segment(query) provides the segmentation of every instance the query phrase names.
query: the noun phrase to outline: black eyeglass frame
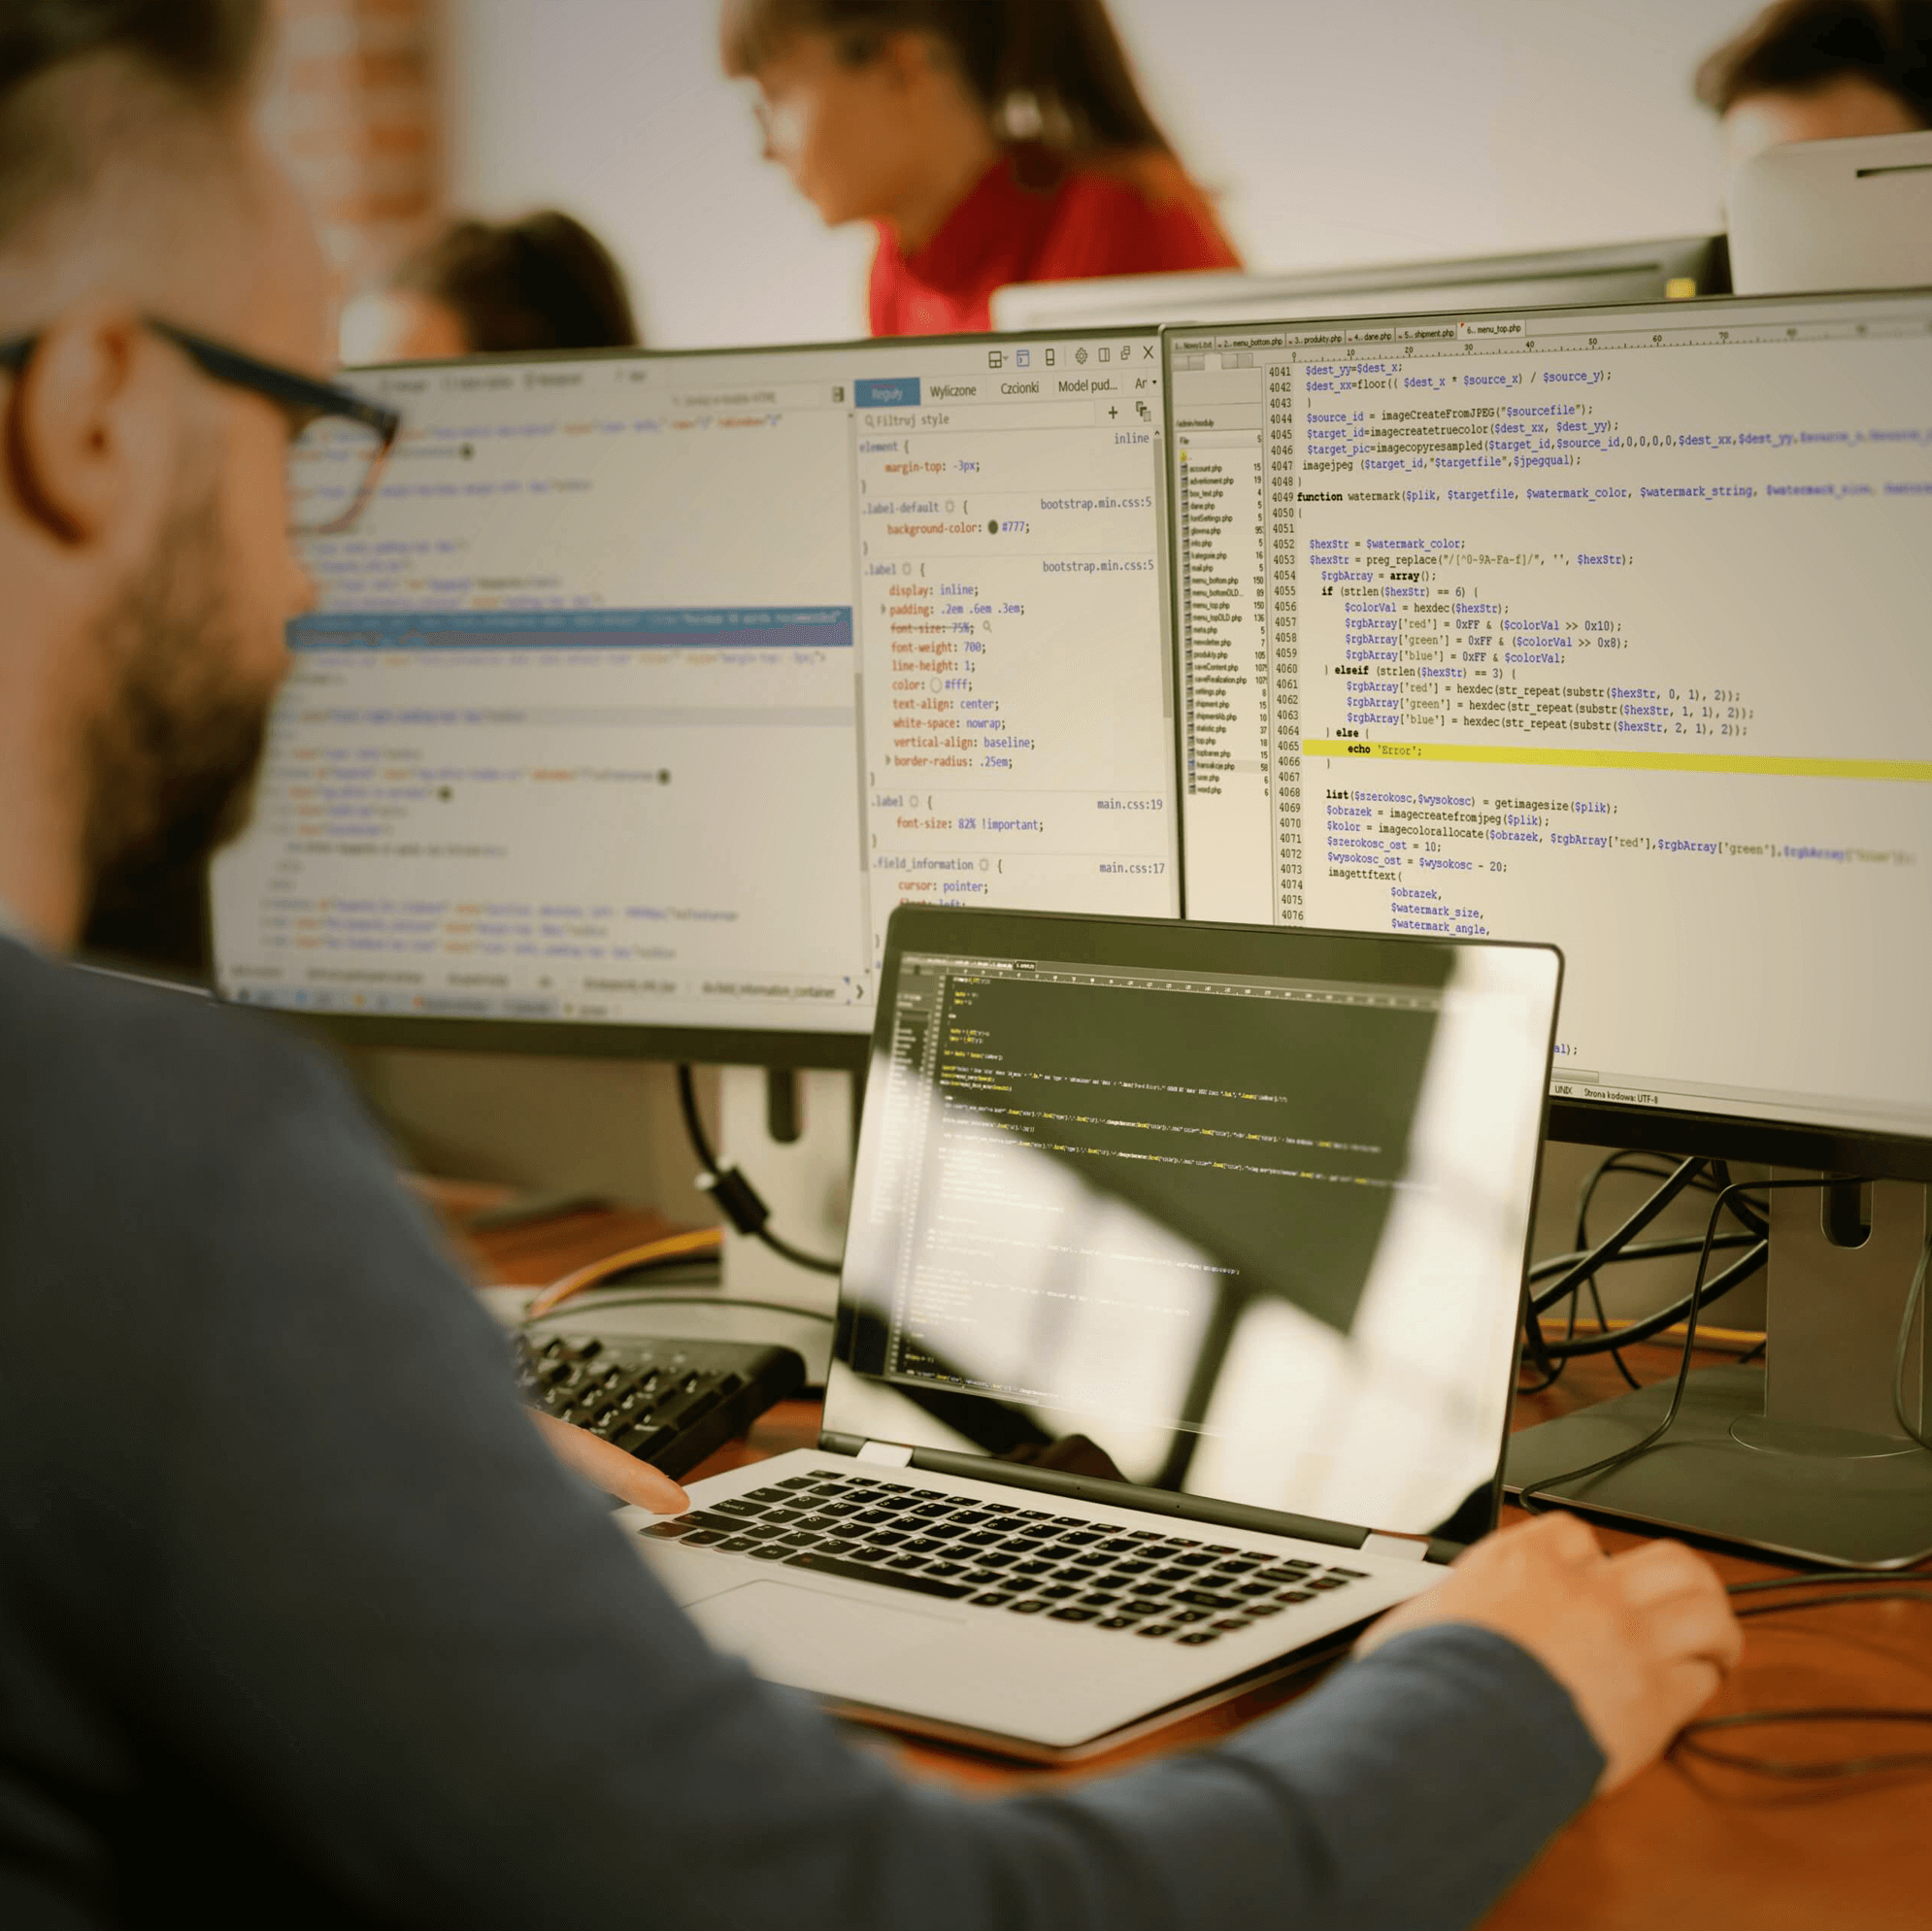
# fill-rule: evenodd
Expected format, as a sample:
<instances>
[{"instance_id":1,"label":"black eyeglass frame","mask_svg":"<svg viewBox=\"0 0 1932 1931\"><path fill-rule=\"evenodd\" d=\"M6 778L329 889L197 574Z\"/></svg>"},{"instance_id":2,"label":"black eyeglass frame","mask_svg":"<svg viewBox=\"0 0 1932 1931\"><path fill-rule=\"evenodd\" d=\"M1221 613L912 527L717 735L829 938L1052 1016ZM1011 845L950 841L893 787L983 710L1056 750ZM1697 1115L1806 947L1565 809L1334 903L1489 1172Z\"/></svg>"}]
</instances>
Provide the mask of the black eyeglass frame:
<instances>
[{"instance_id":1,"label":"black eyeglass frame","mask_svg":"<svg viewBox=\"0 0 1932 1931\"><path fill-rule=\"evenodd\" d=\"M353 523L367 501L404 422L401 414L347 388L256 357L150 316L143 324L183 351L207 375L218 382L258 394L283 409L296 436L316 420L334 417L354 421L375 432L381 443L349 508L327 523L304 529L303 535L336 535ZM0 368L17 372L27 365L40 340L36 333L0 342Z\"/></svg>"}]
</instances>

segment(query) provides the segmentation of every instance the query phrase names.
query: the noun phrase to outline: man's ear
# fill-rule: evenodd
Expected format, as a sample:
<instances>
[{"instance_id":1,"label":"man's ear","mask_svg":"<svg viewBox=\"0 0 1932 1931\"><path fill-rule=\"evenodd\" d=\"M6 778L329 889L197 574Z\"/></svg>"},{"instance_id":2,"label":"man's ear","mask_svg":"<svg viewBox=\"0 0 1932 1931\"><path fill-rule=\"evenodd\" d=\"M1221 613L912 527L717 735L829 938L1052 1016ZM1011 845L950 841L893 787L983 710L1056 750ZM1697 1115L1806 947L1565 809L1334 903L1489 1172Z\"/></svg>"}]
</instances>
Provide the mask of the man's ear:
<instances>
[{"instance_id":1,"label":"man's ear","mask_svg":"<svg viewBox=\"0 0 1932 1931\"><path fill-rule=\"evenodd\" d=\"M6 461L10 480L25 515L62 547L114 548L131 524L145 524L166 490L178 427L160 344L132 312L114 306L76 310L44 329L6 407Z\"/></svg>"}]
</instances>

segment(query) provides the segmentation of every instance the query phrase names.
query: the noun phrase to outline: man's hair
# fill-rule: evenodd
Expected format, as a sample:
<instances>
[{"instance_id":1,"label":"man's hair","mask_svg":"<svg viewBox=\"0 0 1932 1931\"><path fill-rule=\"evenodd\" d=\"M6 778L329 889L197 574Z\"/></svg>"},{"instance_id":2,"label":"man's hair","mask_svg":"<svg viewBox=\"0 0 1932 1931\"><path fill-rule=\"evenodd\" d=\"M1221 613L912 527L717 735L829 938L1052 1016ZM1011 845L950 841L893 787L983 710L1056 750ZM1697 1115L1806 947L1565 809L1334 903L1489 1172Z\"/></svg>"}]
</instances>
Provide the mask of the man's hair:
<instances>
[{"instance_id":1,"label":"man's hair","mask_svg":"<svg viewBox=\"0 0 1932 1931\"><path fill-rule=\"evenodd\" d=\"M265 0L5 0L0 6L0 246L33 216L60 197L83 191L113 158L107 148L131 129L120 113L75 114L58 97L58 77L92 65L113 68L150 97L207 118L219 117L247 96L265 37Z\"/></svg>"},{"instance_id":2,"label":"man's hair","mask_svg":"<svg viewBox=\"0 0 1932 1931\"><path fill-rule=\"evenodd\" d=\"M1695 78L1696 98L1721 115L1743 100L1765 92L1803 92L1849 76L1864 80L1897 97L1922 124L1932 125L1932 0L1776 0L1740 34L1706 57Z\"/></svg>"},{"instance_id":3,"label":"man's hair","mask_svg":"<svg viewBox=\"0 0 1932 1931\"><path fill-rule=\"evenodd\" d=\"M440 302L458 317L470 351L489 352L633 347L640 338L622 275L605 246L584 226L560 211L543 210L502 224L473 219L456 220L400 266L389 284Z\"/></svg>"}]
</instances>

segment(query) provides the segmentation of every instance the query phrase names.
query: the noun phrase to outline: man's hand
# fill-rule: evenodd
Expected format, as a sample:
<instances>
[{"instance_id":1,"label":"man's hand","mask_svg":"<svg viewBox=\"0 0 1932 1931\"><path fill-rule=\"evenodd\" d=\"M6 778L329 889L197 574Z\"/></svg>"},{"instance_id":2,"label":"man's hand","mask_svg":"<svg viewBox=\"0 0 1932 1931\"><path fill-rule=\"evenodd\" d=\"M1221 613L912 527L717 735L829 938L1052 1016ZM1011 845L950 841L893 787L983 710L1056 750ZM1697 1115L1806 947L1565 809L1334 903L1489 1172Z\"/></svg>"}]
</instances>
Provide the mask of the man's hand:
<instances>
[{"instance_id":1,"label":"man's hand","mask_svg":"<svg viewBox=\"0 0 1932 1931\"><path fill-rule=\"evenodd\" d=\"M1442 1622L1467 1622L1496 1631L1532 1654L1568 1692L1607 1759L1598 1791L1613 1790L1662 1753L1682 1724L1706 1702L1742 1652L1742 1634L1715 1573L1708 1562L1681 1544L1659 1541L1613 1557L1604 1554L1589 1527L1573 1515L1557 1514L1499 1532L1468 1550L1443 1584L1394 1610L1372 1627L1356 1648L1363 1654L1405 1631Z\"/></svg>"},{"instance_id":2,"label":"man's hand","mask_svg":"<svg viewBox=\"0 0 1932 1931\"><path fill-rule=\"evenodd\" d=\"M548 1444L566 1467L622 1502L661 1515L677 1515L688 1508L688 1498L679 1484L653 1467L627 1454L593 1434L535 1410L531 1415Z\"/></svg>"}]
</instances>

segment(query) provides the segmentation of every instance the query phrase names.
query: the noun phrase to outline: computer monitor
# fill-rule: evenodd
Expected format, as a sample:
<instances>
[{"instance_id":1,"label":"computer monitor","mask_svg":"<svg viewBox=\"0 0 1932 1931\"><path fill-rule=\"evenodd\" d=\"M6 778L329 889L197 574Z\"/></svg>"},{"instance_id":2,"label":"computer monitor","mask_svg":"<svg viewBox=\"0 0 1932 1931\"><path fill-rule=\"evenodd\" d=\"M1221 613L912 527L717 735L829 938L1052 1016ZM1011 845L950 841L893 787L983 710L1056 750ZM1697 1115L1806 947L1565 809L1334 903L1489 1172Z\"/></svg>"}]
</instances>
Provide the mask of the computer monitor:
<instances>
[{"instance_id":1,"label":"computer monitor","mask_svg":"<svg viewBox=\"0 0 1932 1931\"><path fill-rule=\"evenodd\" d=\"M1932 1175L1932 1017L1921 964L1932 951L1932 655L1926 649L1924 556L1932 537L1932 291L1894 295L1453 313L1168 330L1184 899L1189 916L1555 941L1568 959L1551 1115L1558 1136L1919 1182ZM1807 1426L1838 1427L1905 1470L1915 1508L1932 1509L1932 1456L1911 1449L1871 1378L1856 1398L1788 1405ZM1776 1343L1782 1285L1773 1246L1773 1386L1806 1365ZM1906 1281L1869 1315L1895 1349ZM1696 1528L1699 1500L1675 1516L1653 1495L1632 1512ZM1782 1546L1831 1552L1809 1525ZM1776 1541L1756 1519L1714 1532ZM1922 1189L1896 1210L1924 1229ZM1907 1400L1924 1403L1915 1355Z\"/></svg>"},{"instance_id":2,"label":"computer monitor","mask_svg":"<svg viewBox=\"0 0 1932 1931\"><path fill-rule=\"evenodd\" d=\"M383 367L353 377L405 413L407 429L358 524L309 549L320 605L291 629L295 668L277 710L253 828L216 863L212 890L217 985L229 999L308 1014L359 1042L624 1053L771 1065L859 1065L871 1027L873 977L890 907L906 901L1178 914L1159 341L1150 330L989 340L985 337L685 354L618 352Z\"/></svg>"},{"instance_id":3,"label":"computer monitor","mask_svg":"<svg viewBox=\"0 0 1932 1931\"><path fill-rule=\"evenodd\" d=\"M1778 144L1741 163L1728 188L1730 247L1738 291L1749 294L1820 290L1860 290L1932 285L1932 130L1905 134Z\"/></svg>"},{"instance_id":4,"label":"computer monitor","mask_svg":"<svg viewBox=\"0 0 1932 1931\"><path fill-rule=\"evenodd\" d=\"M993 325L1007 330L1274 319L1283 316L1353 316L1482 303L1490 306L1551 306L1688 297L1724 292L1728 286L1724 239L1698 236L1513 255L1434 260L1283 273L1219 272L1096 278L1071 282L1010 285L994 292Z\"/></svg>"}]
</instances>

